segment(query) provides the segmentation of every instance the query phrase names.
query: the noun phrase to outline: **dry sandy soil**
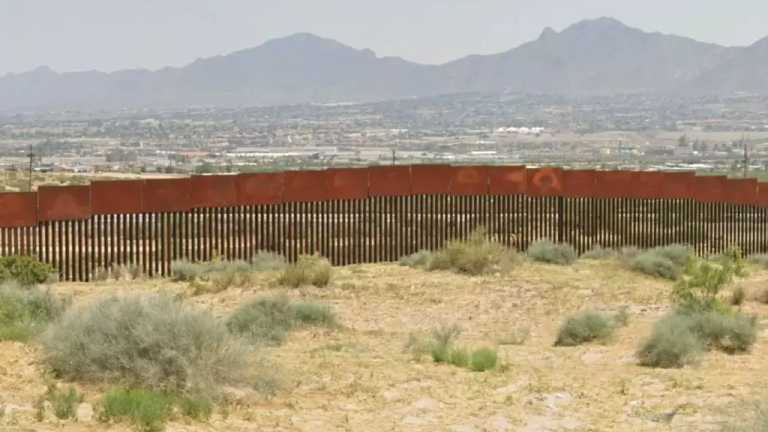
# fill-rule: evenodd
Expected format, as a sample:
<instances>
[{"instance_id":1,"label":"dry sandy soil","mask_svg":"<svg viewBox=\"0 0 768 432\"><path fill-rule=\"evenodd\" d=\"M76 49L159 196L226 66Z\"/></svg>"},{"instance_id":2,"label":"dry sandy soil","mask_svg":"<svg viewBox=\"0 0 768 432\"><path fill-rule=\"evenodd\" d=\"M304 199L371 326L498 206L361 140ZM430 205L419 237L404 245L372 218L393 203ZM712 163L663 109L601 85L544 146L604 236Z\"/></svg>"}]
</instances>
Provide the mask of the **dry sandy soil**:
<instances>
[{"instance_id":1,"label":"dry sandy soil","mask_svg":"<svg viewBox=\"0 0 768 432\"><path fill-rule=\"evenodd\" d=\"M261 351L274 364L283 388L270 400L247 398L217 411L206 424L183 419L168 423L167 431L581 431L717 431L724 420L744 413L738 406L760 399L768 381L768 344L762 332L751 354L732 356L709 352L698 365L680 370L655 370L637 366L634 352L654 321L668 310L669 283L624 271L617 263L581 261L570 268L524 263L509 274L472 278L444 272L431 273L390 265L363 265L336 269L331 287L288 290L290 296L333 304L343 328L339 330L307 329L292 334L285 345ZM92 421L35 420L34 402L45 392L46 382L37 347L4 341L0 346L0 430L49 431L129 431L130 425L108 425ZM497 346L501 365L492 372L477 373L447 365L436 365L427 357L417 360L403 348L411 333L424 334L443 323L458 323L464 330L458 342L469 347ZM565 316L586 308L613 311L628 305L632 320L610 343L568 348L552 347L559 326ZM89 301L106 293L129 290L161 290L184 291L184 285L163 281L56 284L55 290L75 296L76 302ZM189 299L223 315L249 299L275 291L273 274L264 274L254 286ZM742 284L753 291L767 285L768 272L754 269ZM500 345L515 329L528 328L531 336L521 345ZM87 402L96 406L107 385L99 386L77 386L85 393ZM751 301L743 308L761 317L761 329L768 307Z\"/></svg>"}]
</instances>

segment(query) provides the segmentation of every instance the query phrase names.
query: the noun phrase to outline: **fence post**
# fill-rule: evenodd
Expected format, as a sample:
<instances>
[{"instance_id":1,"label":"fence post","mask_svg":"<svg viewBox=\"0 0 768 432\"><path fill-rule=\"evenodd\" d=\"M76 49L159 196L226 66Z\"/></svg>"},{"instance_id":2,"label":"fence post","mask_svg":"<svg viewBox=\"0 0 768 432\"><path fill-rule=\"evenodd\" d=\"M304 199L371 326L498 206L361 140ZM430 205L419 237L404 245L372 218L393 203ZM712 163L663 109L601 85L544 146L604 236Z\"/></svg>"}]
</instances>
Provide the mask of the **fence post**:
<instances>
[{"instance_id":1,"label":"fence post","mask_svg":"<svg viewBox=\"0 0 768 432\"><path fill-rule=\"evenodd\" d=\"M565 198L561 196L557 196L557 242L560 243L564 242L565 232L565 208L564 210L565 202Z\"/></svg>"}]
</instances>

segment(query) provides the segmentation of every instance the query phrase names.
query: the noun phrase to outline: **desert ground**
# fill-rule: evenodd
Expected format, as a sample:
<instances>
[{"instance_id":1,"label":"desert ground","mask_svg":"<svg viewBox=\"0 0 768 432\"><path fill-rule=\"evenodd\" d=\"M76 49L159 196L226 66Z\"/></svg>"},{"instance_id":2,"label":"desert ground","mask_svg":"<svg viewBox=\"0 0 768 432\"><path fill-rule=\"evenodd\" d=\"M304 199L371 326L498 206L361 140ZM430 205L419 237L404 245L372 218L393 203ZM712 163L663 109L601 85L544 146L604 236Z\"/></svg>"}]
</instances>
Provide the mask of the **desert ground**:
<instances>
[{"instance_id":1,"label":"desert ground","mask_svg":"<svg viewBox=\"0 0 768 432\"><path fill-rule=\"evenodd\" d=\"M167 423L166 431L522 431L720 431L724 422L746 415L744 407L761 400L768 385L768 344L762 331L750 354L730 355L714 351L707 353L699 364L681 369L654 369L638 366L635 352L655 321L670 309L669 295L673 283L627 271L614 261L579 261L569 267L522 262L509 273L474 277L447 272L430 272L393 265L358 265L334 269L331 285L325 288L282 289L275 285L276 273L262 273L250 287L229 289L221 293L189 296L188 300L223 316L250 299L277 292L334 306L341 329L309 328L292 333L282 346L259 349L280 387L270 398L251 391L235 394L230 402L220 406L206 423L180 418ZM132 431L130 424L105 424L86 414L78 420L40 419L34 407L52 379L41 362L41 351L35 343L0 342L0 431ZM428 354L418 359L405 348L410 336L427 334L439 325L456 323L463 329L458 342L469 347L487 346L498 349L499 365L492 371L480 372L434 363ZM560 324L567 316L582 310L615 311L628 306L631 321L608 342L566 348L553 346ZM187 284L161 280L53 284L53 291L73 296L75 304L92 301L111 292L166 291L188 296ZM749 293L762 289L768 282L768 272L754 267L740 283ZM83 403L98 407L100 397L110 385L74 385L86 395ZM759 316L761 329L765 326L768 306L749 300L741 309ZM512 335L527 331L530 335L520 344L509 344Z\"/></svg>"}]
</instances>

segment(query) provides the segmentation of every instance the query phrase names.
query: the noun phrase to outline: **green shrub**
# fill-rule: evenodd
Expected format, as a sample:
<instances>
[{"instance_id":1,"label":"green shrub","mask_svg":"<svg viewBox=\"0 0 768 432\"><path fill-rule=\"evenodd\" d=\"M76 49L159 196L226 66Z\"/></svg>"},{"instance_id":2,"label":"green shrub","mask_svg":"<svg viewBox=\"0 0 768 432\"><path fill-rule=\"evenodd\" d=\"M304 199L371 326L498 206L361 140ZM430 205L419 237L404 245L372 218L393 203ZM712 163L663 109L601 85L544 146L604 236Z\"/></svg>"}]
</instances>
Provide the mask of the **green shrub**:
<instances>
[{"instance_id":1,"label":"green shrub","mask_svg":"<svg viewBox=\"0 0 768 432\"><path fill-rule=\"evenodd\" d=\"M635 271L652 276L672 280L676 280L680 275L682 269L666 257L650 252L643 252L631 259L630 264L630 268Z\"/></svg>"},{"instance_id":2,"label":"green shrub","mask_svg":"<svg viewBox=\"0 0 768 432\"><path fill-rule=\"evenodd\" d=\"M747 352L755 342L757 338L757 328L755 319L738 313L726 315L716 312L706 312L689 315L691 331L709 348L722 351L730 354Z\"/></svg>"},{"instance_id":3,"label":"green shrub","mask_svg":"<svg viewBox=\"0 0 768 432\"><path fill-rule=\"evenodd\" d=\"M682 276L675 284L672 295L672 299L677 308L685 312L699 312L716 311L727 312L727 306L722 303L718 297L722 289L732 282L735 276L736 267L728 263L719 264L691 257Z\"/></svg>"},{"instance_id":4,"label":"green shrub","mask_svg":"<svg viewBox=\"0 0 768 432\"><path fill-rule=\"evenodd\" d=\"M317 255L301 255L296 262L288 265L284 270L278 281L279 285L297 288L306 285L312 285L318 287L324 287L328 285L331 278L332 268L330 263L327 259Z\"/></svg>"},{"instance_id":5,"label":"green shrub","mask_svg":"<svg viewBox=\"0 0 768 432\"><path fill-rule=\"evenodd\" d=\"M641 252L629 260L629 265L632 270L652 276L673 280L678 279L689 260L692 256L692 252L688 247L681 245L669 245L671 246L658 247Z\"/></svg>"},{"instance_id":6,"label":"green shrub","mask_svg":"<svg viewBox=\"0 0 768 432\"><path fill-rule=\"evenodd\" d=\"M752 255L747 258L748 262L755 265L765 268L768 268L768 254L755 254L757 255Z\"/></svg>"},{"instance_id":7,"label":"green shrub","mask_svg":"<svg viewBox=\"0 0 768 432\"><path fill-rule=\"evenodd\" d=\"M650 367L667 368L679 368L695 362L705 348L704 344L691 329L692 323L690 316L679 314L673 314L662 319L655 324L651 336L643 342L637 354L641 365Z\"/></svg>"},{"instance_id":8,"label":"green shrub","mask_svg":"<svg viewBox=\"0 0 768 432\"><path fill-rule=\"evenodd\" d=\"M449 242L445 247L432 255L428 263L428 270L450 270L460 273L471 275L477 275L506 270L515 261L515 254L510 250L499 243L488 240L485 229L479 228L471 233L469 239L462 241L457 240Z\"/></svg>"},{"instance_id":9,"label":"green shrub","mask_svg":"<svg viewBox=\"0 0 768 432\"><path fill-rule=\"evenodd\" d=\"M636 257L642 253L641 249L635 246L625 246L620 249L618 253L620 259L625 262L629 262Z\"/></svg>"},{"instance_id":10,"label":"green shrub","mask_svg":"<svg viewBox=\"0 0 768 432\"><path fill-rule=\"evenodd\" d=\"M172 262L171 267L172 280L179 282L191 282L196 280L204 274L204 266L201 264L191 262L187 260L178 260Z\"/></svg>"},{"instance_id":11,"label":"green shrub","mask_svg":"<svg viewBox=\"0 0 768 432\"><path fill-rule=\"evenodd\" d=\"M55 385L49 385L46 393L38 403L38 418L43 418L44 401L50 402L54 414L57 418L62 420L75 418L79 404L83 401L83 396L73 387L63 390L58 389Z\"/></svg>"},{"instance_id":12,"label":"green shrub","mask_svg":"<svg viewBox=\"0 0 768 432\"><path fill-rule=\"evenodd\" d=\"M555 346L575 346L594 341L604 341L610 338L614 332L615 326L610 317L593 311L586 311L569 318L564 322L559 331Z\"/></svg>"},{"instance_id":13,"label":"green shrub","mask_svg":"<svg viewBox=\"0 0 768 432\"><path fill-rule=\"evenodd\" d=\"M612 318L613 322L616 327L625 327L629 324L630 316L628 307L624 306L624 307L620 308L619 311L614 314Z\"/></svg>"},{"instance_id":14,"label":"green shrub","mask_svg":"<svg viewBox=\"0 0 768 432\"><path fill-rule=\"evenodd\" d=\"M544 263L562 265L568 265L573 263L579 257L576 251L571 245L564 243L556 243L545 239L536 241L528 247L527 255L535 261Z\"/></svg>"},{"instance_id":15,"label":"green shrub","mask_svg":"<svg viewBox=\"0 0 768 432\"><path fill-rule=\"evenodd\" d=\"M413 268L428 269L433 255L431 251L426 250L422 250L406 256L401 257L399 261L399 265Z\"/></svg>"},{"instance_id":16,"label":"green shrub","mask_svg":"<svg viewBox=\"0 0 768 432\"><path fill-rule=\"evenodd\" d=\"M748 351L757 339L756 319L739 314L724 314L714 311L707 312L681 313L679 312L666 316L655 325L653 332L649 339L645 341L638 352L641 365L666 368L681 367L694 361L701 352L707 349L715 349L731 354Z\"/></svg>"},{"instance_id":17,"label":"green shrub","mask_svg":"<svg viewBox=\"0 0 768 432\"><path fill-rule=\"evenodd\" d=\"M64 301L53 295L50 291L37 288L22 288L18 285L13 283L6 283L0 287L0 340L10 340L25 342L44 331L47 325L60 317L68 306L68 302Z\"/></svg>"},{"instance_id":18,"label":"green shrub","mask_svg":"<svg viewBox=\"0 0 768 432\"><path fill-rule=\"evenodd\" d=\"M131 295L121 297L113 296L67 312L58 325L49 328L43 338L44 359L53 372L66 379L96 382L114 381L142 388L193 394L200 391L206 394L216 393L222 385L240 383L248 379L249 357L250 351L240 339L230 335L225 325L216 320L211 313L185 304L179 300L162 295Z\"/></svg>"},{"instance_id":19,"label":"green shrub","mask_svg":"<svg viewBox=\"0 0 768 432\"><path fill-rule=\"evenodd\" d=\"M204 421L210 418L213 412L214 406L212 400L205 398L199 398L183 397L176 401L182 415L200 421Z\"/></svg>"},{"instance_id":20,"label":"green shrub","mask_svg":"<svg viewBox=\"0 0 768 432\"><path fill-rule=\"evenodd\" d=\"M432 341L430 351L434 362L439 363L447 363L450 361L452 348L454 340L461 334L461 328L457 325L444 325L433 330L432 335Z\"/></svg>"},{"instance_id":21,"label":"green shrub","mask_svg":"<svg viewBox=\"0 0 768 432\"><path fill-rule=\"evenodd\" d=\"M266 271L279 271L284 269L286 265L285 258L281 255L272 252L264 251L259 251L251 258L251 265L252 269L259 272Z\"/></svg>"},{"instance_id":22,"label":"green shrub","mask_svg":"<svg viewBox=\"0 0 768 432\"><path fill-rule=\"evenodd\" d=\"M652 252L669 260L679 267L683 267L687 264L689 259L692 255L692 251L688 246L677 244L658 247L651 249Z\"/></svg>"},{"instance_id":23,"label":"green shrub","mask_svg":"<svg viewBox=\"0 0 768 432\"><path fill-rule=\"evenodd\" d=\"M580 257L581 259L592 260L604 260L613 258L617 255L616 251L611 249L605 248L599 245L595 245L590 250L583 253Z\"/></svg>"},{"instance_id":24,"label":"green shrub","mask_svg":"<svg viewBox=\"0 0 768 432\"><path fill-rule=\"evenodd\" d=\"M101 416L101 421L127 421L131 423L143 432L156 432L164 429L164 425L172 413L173 403L173 398L159 392L144 390L125 390L119 389L108 392L102 401Z\"/></svg>"},{"instance_id":25,"label":"green shrub","mask_svg":"<svg viewBox=\"0 0 768 432\"><path fill-rule=\"evenodd\" d=\"M28 256L5 256L0 258L0 283L8 281L16 281L23 286L30 286L47 282L53 277L55 271L53 267L48 264L40 262L38 259Z\"/></svg>"},{"instance_id":26,"label":"green shrub","mask_svg":"<svg viewBox=\"0 0 768 432\"><path fill-rule=\"evenodd\" d=\"M464 368L468 366L470 361L470 356L466 349L460 348L456 348L450 351L449 358L448 362L452 365Z\"/></svg>"},{"instance_id":27,"label":"green shrub","mask_svg":"<svg viewBox=\"0 0 768 432\"><path fill-rule=\"evenodd\" d=\"M257 272L279 270L285 267L284 257L268 252L259 252L253 258L251 263L242 260L226 261L219 259L207 262L193 263L187 260L177 260L172 263L171 272L173 281L193 283L197 294L206 292L213 293L220 292L231 287L244 287L253 282L254 276Z\"/></svg>"},{"instance_id":28,"label":"green shrub","mask_svg":"<svg viewBox=\"0 0 768 432\"><path fill-rule=\"evenodd\" d=\"M335 315L330 307L307 302L291 303L286 296L274 296L261 298L245 304L238 308L228 319L227 326L230 331L236 334L244 336L256 343L264 343L272 345L278 345L284 341L289 332L302 325L326 326L330 327L336 325Z\"/></svg>"},{"instance_id":29,"label":"green shrub","mask_svg":"<svg viewBox=\"0 0 768 432\"><path fill-rule=\"evenodd\" d=\"M731 305L736 306L741 306L744 302L746 298L746 291L742 286L738 286L732 291L730 301Z\"/></svg>"},{"instance_id":30,"label":"green shrub","mask_svg":"<svg viewBox=\"0 0 768 432\"><path fill-rule=\"evenodd\" d=\"M472 353L470 361L470 370L477 372L483 372L495 368L497 361L497 355L496 351L489 348L483 348L476 350Z\"/></svg>"},{"instance_id":31,"label":"green shrub","mask_svg":"<svg viewBox=\"0 0 768 432\"><path fill-rule=\"evenodd\" d=\"M430 351L432 358L435 363L448 363L450 359L451 355L451 348L446 345L437 344L433 344Z\"/></svg>"},{"instance_id":32,"label":"green shrub","mask_svg":"<svg viewBox=\"0 0 768 432\"><path fill-rule=\"evenodd\" d=\"M336 325L336 318L335 314L330 306L313 303L303 302L299 302L292 305L295 319L298 323L308 325L332 327Z\"/></svg>"}]
</instances>

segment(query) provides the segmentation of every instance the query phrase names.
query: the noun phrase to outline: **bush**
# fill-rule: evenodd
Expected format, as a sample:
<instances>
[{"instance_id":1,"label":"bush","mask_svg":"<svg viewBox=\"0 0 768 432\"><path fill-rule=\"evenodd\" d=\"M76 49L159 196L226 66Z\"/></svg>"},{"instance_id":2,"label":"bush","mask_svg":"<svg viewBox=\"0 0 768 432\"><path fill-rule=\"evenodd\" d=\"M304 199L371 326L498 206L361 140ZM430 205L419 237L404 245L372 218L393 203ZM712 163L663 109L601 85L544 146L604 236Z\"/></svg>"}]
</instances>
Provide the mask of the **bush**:
<instances>
[{"instance_id":1,"label":"bush","mask_svg":"<svg viewBox=\"0 0 768 432\"><path fill-rule=\"evenodd\" d=\"M569 318L564 322L559 331L555 346L575 346L594 341L602 341L606 340L612 336L615 326L610 318L602 314L592 311L588 311Z\"/></svg>"},{"instance_id":2,"label":"bush","mask_svg":"<svg viewBox=\"0 0 768 432\"><path fill-rule=\"evenodd\" d=\"M605 248L599 245L595 245L592 249L583 253L580 257L581 259L592 260L604 260L612 258L618 254L614 250Z\"/></svg>"},{"instance_id":3,"label":"bush","mask_svg":"<svg viewBox=\"0 0 768 432\"><path fill-rule=\"evenodd\" d=\"M460 334L462 330L458 325L452 325L450 326L444 325L432 331L432 341L430 351L434 362L439 363L446 363L450 361L452 347L454 341Z\"/></svg>"},{"instance_id":4,"label":"bush","mask_svg":"<svg viewBox=\"0 0 768 432\"><path fill-rule=\"evenodd\" d=\"M640 364L644 366L663 368L679 368L695 362L705 347L701 340L691 330L691 318L681 314L674 314L664 318L656 323L650 337L643 342L637 354Z\"/></svg>"},{"instance_id":5,"label":"bush","mask_svg":"<svg viewBox=\"0 0 768 432\"><path fill-rule=\"evenodd\" d=\"M286 267L278 280L279 285L297 288L306 285L312 285L318 287L325 287L330 283L332 268L330 262L326 259L317 255L303 255L298 258L297 262L291 264Z\"/></svg>"},{"instance_id":6,"label":"bush","mask_svg":"<svg viewBox=\"0 0 768 432\"><path fill-rule=\"evenodd\" d=\"M746 290L741 286L737 286L733 291L731 295L730 301L731 305L736 306L741 306L744 302L746 298Z\"/></svg>"},{"instance_id":7,"label":"bush","mask_svg":"<svg viewBox=\"0 0 768 432\"><path fill-rule=\"evenodd\" d=\"M272 252L264 251L258 251L251 260L251 265L254 271L262 272L263 271L276 271L283 270L286 265L284 256Z\"/></svg>"},{"instance_id":8,"label":"bush","mask_svg":"<svg viewBox=\"0 0 768 432\"><path fill-rule=\"evenodd\" d=\"M578 254L571 245L564 243L558 244L546 239L537 241L530 245L527 251L527 256L537 262L561 265L567 265L571 264L578 258Z\"/></svg>"},{"instance_id":9,"label":"bush","mask_svg":"<svg viewBox=\"0 0 768 432\"><path fill-rule=\"evenodd\" d=\"M464 368L468 366L470 361L470 356L466 349L460 348L455 349L451 350L448 362L452 365Z\"/></svg>"},{"instance_id":10,"label":"bush","mask_svg":"<svg viewBox=\"0 0 768 432\"><path fill-rule=\"evenodd\" d=\"M0 287L0 340L10 340L25 342L42 332L49 323L59 318L68 306L68 302L63 301L55 296L49 291L44 291L38 288L23 288L13 283L7 283Z\"/></svg>"},{"instance_id":11,"label":"bush","mask_svg":"<svg viewBox=\"0 0 768 432\"><path fill-rule=\"evenodd\" d=\"M295 320L300 323L307 325L324 326L331 327L336 325L336 319L335 314L330 306L304 302L301 302L293 304L293 309Z\"/></svg>"},{"instance_id":12,"label":"bush","mask_svg":"<svg viewBox=\"0 0 768 432\"><path fill-rule=\"evenodd\" d=\"M641 365L666 368L681 367L694 361L699 353L707 349L715 349L731 354L748 351L757 339L756 319L739 314L725 315L721 313L710 311L711 312L685 313L677 312L664 318L657 323L650 338L644 342L638 353Z\"/></svg>"},{"instance_id":13,"label":"bush","mask_svg":"<svg viewBox=\"0 0 768 432\"><path fill-rule=\"evenodd\" d=\"M485 229L479 228L472 232L468 240L464 241L451 241L441 250L433 254L428 264L428 270L451 270L470 275L478 275L503 270L513 263L515 257L514 253L499 243L488 240Z\"/></svg>"},{"instance_id":14,"label":"bush","mask_svg":"<svg viewBox=\"0 0 768 432\"><path fill-rule=\"evenodd\" d=\"M53 277L55 270L51 265L41 262L34 257L26 256L6 256L0 258L0 283L13 280L24 286L30 286L47 282Z\"/></svg>"},{"instance_id":15,"label":"bush","mask_svg":"<svg viewBox=\"0 0 768 432\"><path fill-rule=\"evenodd\" d=\"M748 261L750 263L764 268L768 268L768 254L755 254L757 255L753 255L749 256Z\"/></svg>"},{"instance_id":16,"label":"bush","mask_svg":"<svg viewBox=\"0 0 768 432\"><path fill-rule=\"evenodd\" d=\"M179 282L188 282L194 285L196 293L211 292L220 292L234 286L243 287L251 283L254 278L254 274L258 272L279 270L285 268L285 262L282 256L268 252L259 252L253 258L251 263L242 260L230 261L225 261L218 259L209 262L193 263L187 260L178 260L173 262L171 268L172 280Z\"/></svg>"},{"instance_id":17,"label":"bush","mask_svg":"<svg viewBox=\"0 0 768 432\"><path fill-rule=\"evenodd\" d=\"M399 261L399 265L413 268L428 269L433 255L431 251L426 250L422 250L406 256L401 257Z\"/></svg>"},{"instance_id":18,"label":"bush","mask_svg":"<svg viewBox=\"0 0 768 432\"><path fill-rule=\"evenodd\" d=\"M472 353L470 361L470 370L477 372L483 372L495 368L497 361L497 355L496 351L489 348L481 348Z\"/></svg>"},{"instance_id":19,"label":"bush","mask_svg":"<svg viewBox=\"0 0 768 432\"><path fill-rule=\"evenodd\" d=\"M327 306L304 302L300 303L291 303L286 296L274 296L261 298L243 305L236 310L229 318L227 322L227 328L233 333L244 336L256 343L264 343L272 345L277 345L283 342L289 332L301 325L309 325L332 326L336 324L335 313Z\"/></svg>"},{"instance_id":20,"label":"bush","mask_svg":"<svg viewBox=\"0 0 768 432\"><path fill-rule=\"evenodd\" d=\"M629 264L631 269L651 276L674 280L678 279L692 254L690 249L681 245L669 245L671 246L658 247L641 252L629 260Z\"/></svg>"},{"instance_id":21,"label":"bush","mask_svg":"<svg viewBox=\"0 0 768 432\"><path fill-rule=\"evenodd\" d=\"M66 390L60 390L54 385L49 385L46 393L42 399L38 403L38 418L43 418L44 402L46 401L50 402L54 415L59 419L65 420L75 418L78 406L83 401L83 397L74 387L70 387Z\"/></svg>"},{"instance_id":22,"label":"bush","mask_svg":"<svg viewBox=\"0 0 768 432\"><path fill-rule=\"evenodd\" d=\"M89 381L116 381L147 389L193 394L201 391L207 394L216 393L222 385L240 383L247 378L249 349L238 338L231 336L225 325L217 321L209 312L186 305L180 301L163 295L133 295L121 297L111 297L67 312L57 326L49 328L43 338L44 360L55 374L66 379Z\"/></svg>"},{"instance_id":23,"label":"bush","mask_svg":"<svg viewBox=\"0 0 768 432\"><path fill-rule=\"evenodd\" d=\"M732 282L735 276L736 267L726 262L722 264L714 263L691 257L680 280L675 284L672 295L673 303L683 312L701 312L716 311L727 312L728 307L721 302L718 297L722 289Z\"/></svg>"},{"instance_id":24,"label":"bush","mask_svg":"<svg viewBox=\"0 0 768 432\"><path fill-rule=\"evenodd\" d=\"M672 280L676 280L680 275L682 269L670 260L660 255L650 252L644 252L631 259L630 264L630 268L635 271L652 276Z\"/></svg>"},{"instance_id":25,"label":"bush","mask_svg":"<svg viewBox=\"0 0 768 432\"><path fill-rule=\"evenodd\" d=\"M692 252L690 248L684 245L676 244L666 246L658 247L649 250L653 253L663 257L669 260L678 267L683 267L687 264L689 259L692 255Z\"/></svg>"},{"instance_id":26,"label":"bush","mask_svg":"<svg viewBox=\"0 0 768 432\"><path fill-rule=\"evenodd\" d=\"M213 412L214 405L209 399L203 398L197 398L183 397L176 400L182 415L199 421L203 421L209 419Z\"/></svg>"},{"instance_id":27,"label":"bush","mask_svg":"<svg viewBox=\"0 0 768 432\"><path fill-rule=\"evenodd\" d=\"M141 432L156 432L164 429L164 424L172 413L173 398L159 392L144 390L125 390L120 389L107 392L102 402L101 421L128 421L135 425Z\"/></svg>"},{"instance_id":28,"label":"bush","mask_svg":"<svg viewBox=\"0 0 768 432\"><path fill-rule=\"evenodd\" d=\"M201 264L191 262L187 260L178 260L172 262L171 267L172 280L179 282L191 282L196 280L204 274L204 266Z\"/></svg>"},{"instance_id":29,"label":"bush","mask_svg":"<svg viewBox=\"0 0 768 432\"><path fill-rule=\"evenodd\" d=\"M618 253L619 257L622 261L628 262L630 261L642 253L641 249L635 246L625 246L620 249Z\"/></svg>"},{"instance_id":30,"label":"bush","mask_svg":"<svg viewBox=\"0 0 768 432\"><path fill-rule=\"evenodd\" d=\"M689 315L691 331L710 349L716 349L730 354L747 352L755 342L757 337L756 319L740 314L725 315L714 311Z\"/></svg>"}]
</instances>

